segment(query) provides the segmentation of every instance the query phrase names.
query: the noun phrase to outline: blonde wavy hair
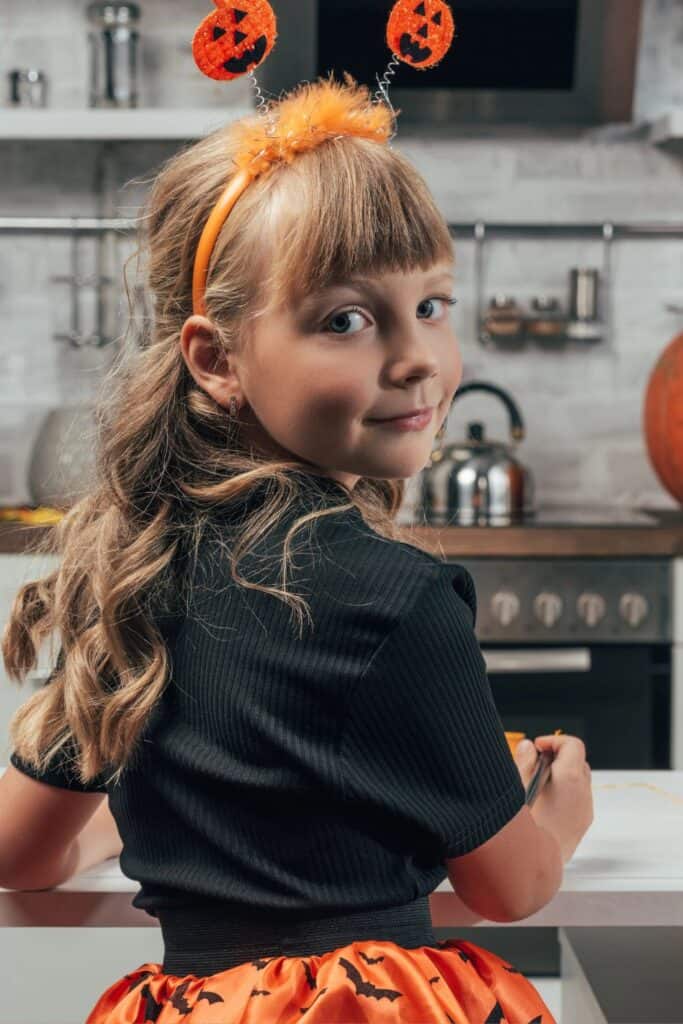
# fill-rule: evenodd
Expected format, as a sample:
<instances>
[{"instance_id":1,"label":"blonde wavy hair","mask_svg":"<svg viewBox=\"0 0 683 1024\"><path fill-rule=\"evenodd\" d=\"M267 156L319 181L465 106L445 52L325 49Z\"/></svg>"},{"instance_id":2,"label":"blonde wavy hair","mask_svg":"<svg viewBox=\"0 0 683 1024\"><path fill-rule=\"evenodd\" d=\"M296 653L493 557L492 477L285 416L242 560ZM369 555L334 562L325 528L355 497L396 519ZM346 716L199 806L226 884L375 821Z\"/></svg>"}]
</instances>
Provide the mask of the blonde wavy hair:
<instances>
[{"instance_id":1,"label":"blonde wavy hair","mask_svg":"<svg viewBox=\"0 0 683 1024\"><path fill-rule=\"evenodd\" d=\"M18 756L42 771L57 754L68 754L84 785L106 770L108 781L116 784L167 681L170 658L156 617L161 609L186 609L192 577L188 566L214 522L214 514L266 483L257 515L246 517L228 552L232 579L241 586L265 591L290 606L300 622L307 602L286 588L292 535L318 518L356 508L378 536L429 550L394 521L404 497L404 480L360 478L346 502L314 509L293 523L283 540L280 587L255 583L238 573L238 563L289 510L299 497L301 462L271 458L245 447L229 414L195 383L182 356L179 340L182 326L192 312L192 269L198 239L211 210L236 167L229 124L177 152L162 165L140 210L138 247L123 268L131 325L133 308L125 271L131 258L146 262L145 285L154 310L134 344L124 345L105 380L96 405L96 468L92 487L31 550L62 555L58 569L20 588L2 636L2 652L8 677L20 682L35 665L43 639L58 630L62 646L51 678L16 711L10 724L11 743ZM267 311L351 274L409 271L454 258L450 231L419 172L393 148L354 135L332 138L251 182L222 228L209 265L205 313L216 327L217 354L249 344L251 321Z\"/></svg>"}]
</instances>

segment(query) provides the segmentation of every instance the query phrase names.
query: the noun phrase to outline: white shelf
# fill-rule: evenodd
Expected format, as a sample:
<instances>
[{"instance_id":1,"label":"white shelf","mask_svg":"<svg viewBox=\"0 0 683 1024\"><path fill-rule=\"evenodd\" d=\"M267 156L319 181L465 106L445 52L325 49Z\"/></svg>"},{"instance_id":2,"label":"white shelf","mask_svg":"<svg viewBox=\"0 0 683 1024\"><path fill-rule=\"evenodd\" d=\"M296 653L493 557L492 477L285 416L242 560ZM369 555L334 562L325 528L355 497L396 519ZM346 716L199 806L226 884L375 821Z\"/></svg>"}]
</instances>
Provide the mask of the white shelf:
<instances>
[{"instance_id":1,"label":"white shelf","mask_svg":"<svg viewBox=\"0 0 683 1024\"><path fill-rule=\"evenodd\" d=\"M120 140L197 139L233 120L254 113L255 107L228 106L224 108L146 108L114 109L0 108L0 139L67 140Z\"/></svg>"},{"instance_id":2,"label":"white shelf","mask_svg":"<svg viewBox=\"0 0 683 1024\"><path fill-rule=\"evenodd\" d=\"M683 141L683 108L674 108L651 123L649 138L652 143L661 144L673 141Z\"/></svg>"}]
</instances>

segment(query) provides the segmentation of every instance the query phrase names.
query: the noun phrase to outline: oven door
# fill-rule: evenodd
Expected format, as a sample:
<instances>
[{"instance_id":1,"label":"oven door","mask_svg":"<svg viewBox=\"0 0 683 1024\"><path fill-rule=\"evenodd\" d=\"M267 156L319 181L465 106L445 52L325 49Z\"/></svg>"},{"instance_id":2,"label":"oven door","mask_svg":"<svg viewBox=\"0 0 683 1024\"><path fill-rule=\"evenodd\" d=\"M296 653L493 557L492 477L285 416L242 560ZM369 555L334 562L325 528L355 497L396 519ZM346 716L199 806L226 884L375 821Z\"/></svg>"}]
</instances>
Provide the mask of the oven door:
<instances>
[{"instance_id":1,"label":"oven door","mask_svg":"<svg viewBox=\"0 0 683 1024\"><path fill-rule=\"evenodd\" d=\"M553 733L557 728L583 739L591 769L671 769L670 719L671 705L671 646L666 644L644 644L575 646L515 645L485 644L482 648L492 692L505 730L525 732L530 738Z\"/></svg>"}]
</instances>

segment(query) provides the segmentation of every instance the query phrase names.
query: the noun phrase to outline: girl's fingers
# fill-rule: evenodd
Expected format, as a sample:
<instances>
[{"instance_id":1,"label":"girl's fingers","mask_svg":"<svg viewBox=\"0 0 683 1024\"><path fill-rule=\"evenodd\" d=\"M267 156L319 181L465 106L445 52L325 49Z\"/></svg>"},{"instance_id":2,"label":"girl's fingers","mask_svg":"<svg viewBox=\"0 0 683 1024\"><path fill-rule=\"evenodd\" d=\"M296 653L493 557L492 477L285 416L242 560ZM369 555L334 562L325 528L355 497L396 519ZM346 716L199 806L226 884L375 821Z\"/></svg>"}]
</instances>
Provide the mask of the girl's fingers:
<instances>
[{"instance_id":1,"label":"girl's fingers","mask_svg":"<svg viewBox=\"0 0 683 1024\"><path fill-rule=\"evenodd\" d=\"M550 749L557 750L569 737L562 735L536 736L533 741L539 749Z\"/></svg>"},{"instance_id":2,"label":"girl's fingers","mask_svg":"<svg viewBox=\"0 0 683 1024\"><path fill-rule=\"evenodd\" d=\"M561 749L566 746L568 757L570 752L584 760L586 755L585 743L578 737L562 734L554 734L534 738L534 743L539 751L551 751L556 757Z\"/></svg>"}]
</instances>

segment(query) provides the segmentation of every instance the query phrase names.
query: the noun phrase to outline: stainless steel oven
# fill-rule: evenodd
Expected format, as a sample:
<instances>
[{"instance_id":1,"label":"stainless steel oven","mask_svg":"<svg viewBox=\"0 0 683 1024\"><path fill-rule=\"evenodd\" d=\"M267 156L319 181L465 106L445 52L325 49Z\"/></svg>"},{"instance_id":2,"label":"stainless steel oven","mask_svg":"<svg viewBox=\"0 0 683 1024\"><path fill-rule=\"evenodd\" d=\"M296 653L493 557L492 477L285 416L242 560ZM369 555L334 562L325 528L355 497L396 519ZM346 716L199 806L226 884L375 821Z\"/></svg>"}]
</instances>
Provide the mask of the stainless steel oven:
<instances>
[{"instance_id":1,"label":"stainless steel oven","mask_svg":"<svg viewBox=\"0 0 683 1024\"><path fill-rule=\"evenodd\" d=\"M506 729L526 732L530 737L552 733L557 728L582 738L586 745L588 762L596 769L671 769L671 645L667 643L549 646L541 650L535 645L486 645L483 650L494 699Z\"/></svg>"},{"instance_id":2,"label":"stainless steel oven","mask_svg":"<svg viewBox=\"0 0 683 1024\"><path fill-rule=\"evenodd\" d=\"M474 576L478 601L477 630L494 698L505 728L532 736L550 733L559 728L583 739L593 769L672 769L675 743L672 709L672 571L669 559L570 559L465 559L460 562Z\"/></svg>"}]
</instances>

